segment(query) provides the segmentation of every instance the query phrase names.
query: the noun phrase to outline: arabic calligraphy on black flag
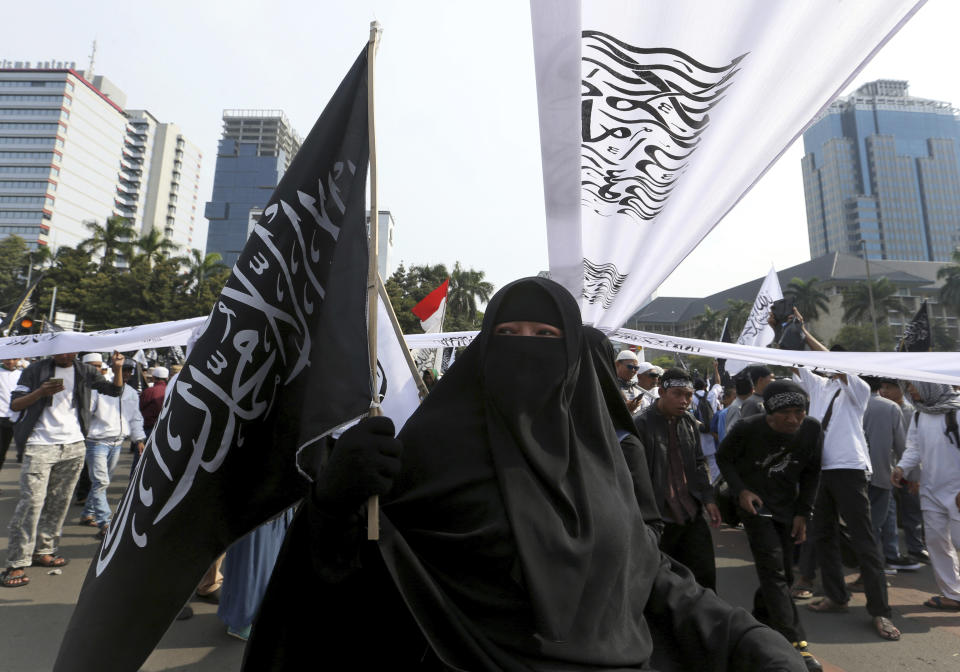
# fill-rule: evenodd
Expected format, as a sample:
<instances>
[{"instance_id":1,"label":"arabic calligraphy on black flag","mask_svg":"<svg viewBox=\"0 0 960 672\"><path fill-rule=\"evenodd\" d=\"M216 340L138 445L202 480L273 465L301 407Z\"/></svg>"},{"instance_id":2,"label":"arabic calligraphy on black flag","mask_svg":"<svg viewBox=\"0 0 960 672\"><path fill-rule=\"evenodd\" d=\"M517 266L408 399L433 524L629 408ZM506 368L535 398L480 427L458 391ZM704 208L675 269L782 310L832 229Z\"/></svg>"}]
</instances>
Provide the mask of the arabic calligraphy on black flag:
<instances>
[{"instance_id":1,"label":"arabic calligraphy on black flag","mask_svg":"<svg viewBox=\"0 0 960 672\"><path fill-rule=\"evenodd\" d=\"M924 301L913 319L904 327L904 332L896 350L900 352L926 352L930 351L932 346L930 325L927 302Z\"/></svg>"},{"instance_id":2,"label":"arabic calligraphy on black flag","mask_svg":"<svg viewBox=\"0 0 960 672\"><path fill-rule=\"evenodd\" d=\"M295 467L295 452L338 426L367 412L371 401L366 316L367 240L364 199L369 149L367 106L367 53L365 47L328 104L272 196L165 401L159 421L97 556L93 560L55 663L55 671L138 670L193 591L208 566L229 544L298 500L306 488Z\"/></svg>"}]
</instances>

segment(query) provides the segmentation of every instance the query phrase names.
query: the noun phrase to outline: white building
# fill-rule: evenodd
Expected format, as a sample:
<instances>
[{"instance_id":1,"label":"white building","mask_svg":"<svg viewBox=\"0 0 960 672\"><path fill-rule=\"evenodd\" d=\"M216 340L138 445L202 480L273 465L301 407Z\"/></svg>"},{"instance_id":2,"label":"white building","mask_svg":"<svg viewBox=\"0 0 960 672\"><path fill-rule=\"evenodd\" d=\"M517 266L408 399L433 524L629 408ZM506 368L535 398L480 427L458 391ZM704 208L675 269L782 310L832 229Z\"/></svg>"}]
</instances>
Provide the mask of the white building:
<instances>
[{"instance_id":1,"label":"white building","mask_svg":"<svg viewBox=\"0 0 960 672\"><path fill-rule=\"evenodd\" d=\"M145 110L125 111L126 98L122 91L102 75L88 80L69 63L53 62L39 63L0 61L0 237L17 234L33 245L49 245L54 252L59 246L76 246L91 235L86 223L104 223L109 216L127 217L141 236L153 226L184 249L194 246L201 154L173 124L161 124Z\"/></svg>"}]
</instances>

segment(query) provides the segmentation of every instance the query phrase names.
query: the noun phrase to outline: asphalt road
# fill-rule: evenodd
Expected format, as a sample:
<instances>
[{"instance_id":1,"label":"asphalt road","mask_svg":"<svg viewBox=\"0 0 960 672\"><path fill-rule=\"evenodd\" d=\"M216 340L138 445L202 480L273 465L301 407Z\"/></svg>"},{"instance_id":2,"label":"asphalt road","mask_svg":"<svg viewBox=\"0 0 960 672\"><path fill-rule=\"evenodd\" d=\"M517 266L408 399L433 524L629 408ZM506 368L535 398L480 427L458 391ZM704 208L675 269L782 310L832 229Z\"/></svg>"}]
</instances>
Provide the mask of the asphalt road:
<instances>
[{"instance_id":1,"label":"asphalt road","mask_svg":"<svg viewBox=\"0 0 960 672\"><path fill-rule=\"evenodd\" d=\"M910 671L960 671L960 613L937 612L921 606L924 599L937 592L929 566L918 571L890 577L889 599L894 610L894 621L904 634L900 642L884 642L873 632L862 593L854 594L849 614L814 614L801 607L801 617L807 629L811 649L829 671L863 672ZM26 587L14 589L0 588L0 672L48 672L52 666L88 566L100 543L93 538L94 529L77 525L81 507L72 506L63 533L61 552L72 561L58 576L41 567L27 570L32 582ZM216 615L216 605L193 601L194 618L173 623L142 669L147 672L184 670L214 672L239 670L244 643L226 635L226 628ZM756 577L743 531L725 528L715 532L719 590L722 597L735 604L750 608ZM13 461L0 470L0 554L6 558L6 527L17 501L18 465ZM129 455L124 453L110 492L111 505L117 504L129 472ZM151 580L162 581L163 576L154 576Z\"/></svg>"}]
</instances>

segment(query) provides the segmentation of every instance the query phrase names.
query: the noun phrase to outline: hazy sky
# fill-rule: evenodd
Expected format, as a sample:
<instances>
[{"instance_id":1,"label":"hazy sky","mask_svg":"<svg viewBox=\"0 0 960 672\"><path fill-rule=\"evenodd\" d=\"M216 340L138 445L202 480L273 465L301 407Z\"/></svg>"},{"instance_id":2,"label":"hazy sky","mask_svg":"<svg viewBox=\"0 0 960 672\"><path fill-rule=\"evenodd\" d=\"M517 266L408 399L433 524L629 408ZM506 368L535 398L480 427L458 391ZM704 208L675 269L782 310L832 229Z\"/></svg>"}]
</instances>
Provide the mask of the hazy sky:
<instances>
[{"instance_id":1,"label":"hazy sky","mask_svg":"<svg viewBox=\"0 0 960 672\"><path fill-rule=\"evenodd\" d=\"M78 69L86 69L93 40L98 40L95 69L125 91L129 108L146 108L162 121L175 123L203 152L202 202L210 199L223 108L282 108L304 137L368 38L370 20L380 20L384 31L377 62L376 92L381 209L391 209L397 221L392 268L399 263L462 263L485 271L497 288L515 278L548 268L529 6L524 0L488 0L482 3L404 0L323 0L319 2L256 1L76 2L57 0L41 4L7 3L0 26L0 59L76 61ZM661 287L659 294L701 296L765 274L773 262L780 269L809 259L800 165L802 142L797 142ZM955 47L960 5L954 0L930 0L866 68L850 87L879 78L909 79L911 95L960 103L960 84Z\"/></svg>"}]
</instances>

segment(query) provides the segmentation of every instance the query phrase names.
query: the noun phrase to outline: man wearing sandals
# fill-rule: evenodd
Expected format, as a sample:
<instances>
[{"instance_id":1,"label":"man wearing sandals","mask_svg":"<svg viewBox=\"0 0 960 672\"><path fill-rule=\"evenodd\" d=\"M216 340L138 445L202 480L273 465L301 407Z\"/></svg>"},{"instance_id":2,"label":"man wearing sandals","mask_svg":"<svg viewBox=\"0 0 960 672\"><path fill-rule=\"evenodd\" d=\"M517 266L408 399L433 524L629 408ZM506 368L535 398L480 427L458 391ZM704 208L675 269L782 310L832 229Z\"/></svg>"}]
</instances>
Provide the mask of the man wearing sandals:
<instances>
[{"instance_id":1,"label":"man wearing sandals","mask_svg":"<svg viewBox=\"0 0 960 672\"><path fill-rule=\"evenodd\" d=\"M883 558L872 524L868 488L872 467L863 427L863 418L870 396L870 386L857 376L849 373L836 373L826 378L801 367L793 369L795 381L801 385L810 397L810 415L821 420L824 433L820 482L814 510L812 537L821 574L825 596L806 607L812 611L820 613L846 613L850 595L845 584L839 544L840 540L839 519L843 519L849 531L860 569L867 605L875 630L881 638L893 641L900 640L901 633L891 620ZM807 331L800 313L794 308L794 319L800 323L807 345L813 350L827 351L826 347Z\"/></svg>"},{"instance_id":2,"label":"man wearing sandals","mask_svg":"<svg viewBox=\"0 0 960 672\"><path fill-rule=\"evenodd\" d=\"M22 414L14 428L14 437L18 447L25 446L20 476L20 498L9 525L8 562L0 582L4 587L18 587L30 582L23 569L28 566L61 567L68 561L56 555L56 548L73 491L83 466L85 449L84 436L90 420L90 396L92 389L106 396L120 396L123 385L122 367L124 356L115 352L112 360L114 382L107 382L99 372L76 361L76 353L63 353L33 363L23 373L11 396L10 409Z\"/></svg>"},{"instance_id":3,"label":"man wearing sandals","mask_svg":"<svg viewBox=\"0 0 960 672\"><path fill-rule=\"evenodd\" d=\"M912 397L917 411L908 428L905 451L891 475L892 484L900 488L904 473L922 463L923 467L920 483L920 501L926 534L926 542L935 579L941 594L930 598L923 604L929 608L960 612L960 575L956 548L960 541L960 495L956 492L960 484L960 431L957 418L960 407L960 396L950 385L912 381L905 386Z\"/></svg>"},{"instance_id":4,"label":"man wearing sandals","mask_svg":"<svg viewBox=\"0 0 960 672\"><path fill-rule=\"evenodd\" d=\"M761 403L766 411L741 420L725 437L717 454L717 461L722 474L738 501L740 517L747 535L760 585L755 594L753 614L757 619L781 633L800 653L808 670L819 671L823 667L807 649L806 635L791 595L793 547L805 540L807 521L812 513L821 463L822 431L819 422L805 415L809 398L800 386L791 381L781 380L766 384Z\"/></svg>"}]
</instances>

